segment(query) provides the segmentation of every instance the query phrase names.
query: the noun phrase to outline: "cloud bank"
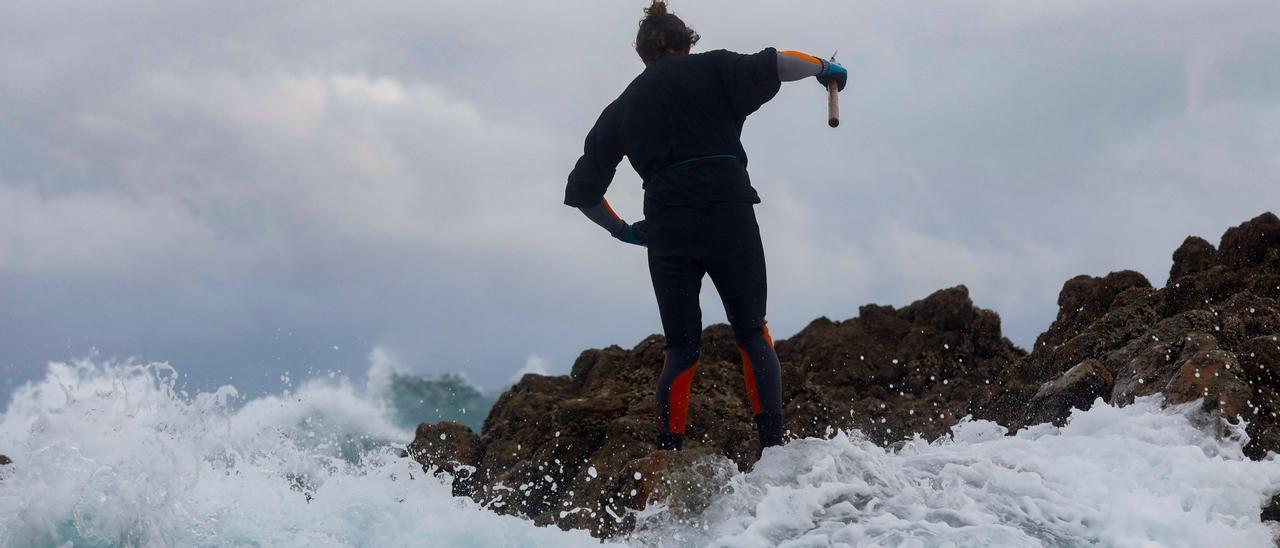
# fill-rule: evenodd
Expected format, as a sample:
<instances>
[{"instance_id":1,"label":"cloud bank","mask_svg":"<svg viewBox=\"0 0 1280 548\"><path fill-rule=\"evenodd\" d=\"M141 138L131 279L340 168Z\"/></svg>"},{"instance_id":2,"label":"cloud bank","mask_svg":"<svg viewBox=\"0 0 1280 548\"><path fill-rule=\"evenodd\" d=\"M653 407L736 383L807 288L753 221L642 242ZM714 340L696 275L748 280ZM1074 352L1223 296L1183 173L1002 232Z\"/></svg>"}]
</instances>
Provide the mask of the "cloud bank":
<instances>
[{"instance_id":1,"label":"cloud bank","mask_svg":"<svg viewBox=\"0 0 1280 548\"><path fill-rule=\"evenodd\" d=\"M499 386L538 355L538 368L564 373L582 347L633 343L659 327L642 251L621 247L560 202L566 175L595 116L642 67L629 48L641 3L415 3L387 1L352 5L227 3L16 3L0 9L0 320L0 364L11 384L35 376L48 361L90 352L170 360L194 380L268 386L282 373L355 368L375 346L390 348L416 372L463 371L482 385ZM863 302L904 304L941 287L966 283L978 304L999 311L1013 339L1026 346L1053 317L1059 285L1071 275L1134 268L1163 283L1171 250L1189 233L1209 236L1280 202L1280 73L1271 68L1280 52L1280 8L1268 2L1085 2L870 5L822 2L804 7L720 1L672 4L705 37L699 48L750 51L772 45L821 53L837 50L853 81L841 98L845 125L825 128L821 88L808 82L792 83L749 121L744 138L763 203L758 209L770 265L770 316L775 333L785 337L816 316L850 317ZM625 217L640 215L638 178L623 166L609 196ZM704 293L704 321L724 319L710 289Z\"/></svg>"}]
</instances>

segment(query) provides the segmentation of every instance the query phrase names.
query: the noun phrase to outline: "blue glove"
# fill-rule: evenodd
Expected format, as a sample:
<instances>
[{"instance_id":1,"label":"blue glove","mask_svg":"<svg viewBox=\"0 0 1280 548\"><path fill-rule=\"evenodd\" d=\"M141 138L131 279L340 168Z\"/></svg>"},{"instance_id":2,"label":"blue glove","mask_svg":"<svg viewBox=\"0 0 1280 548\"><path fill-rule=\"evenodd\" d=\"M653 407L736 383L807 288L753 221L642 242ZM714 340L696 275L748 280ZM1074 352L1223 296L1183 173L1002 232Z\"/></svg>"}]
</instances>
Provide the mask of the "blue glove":
<instances>
[{"instance_id":1,"label":"blue glove","mask_svg":"<svg viewBox=\"0 0 1280 548\"><path fill-rule=\"evenodd\" d=\"M822 60L822 69L816 77L820 84L825 88L829 82L833 80L837 82L839 91L841 91L846 87L848 76L847 70L842 66L832 61Z\"/></svg>"},{"instance_id":2,"label":"blue glove","mask_svg":"<svg viewBox=\"0 0 1280 548\"><path fill-rule=\"evenodd\" d=\"M619 228L612 233L613 237L625 243L646 247L648 242L646 227L646 221L642 221L632 224L623 223Z\"/></svg>"}]
</instances>

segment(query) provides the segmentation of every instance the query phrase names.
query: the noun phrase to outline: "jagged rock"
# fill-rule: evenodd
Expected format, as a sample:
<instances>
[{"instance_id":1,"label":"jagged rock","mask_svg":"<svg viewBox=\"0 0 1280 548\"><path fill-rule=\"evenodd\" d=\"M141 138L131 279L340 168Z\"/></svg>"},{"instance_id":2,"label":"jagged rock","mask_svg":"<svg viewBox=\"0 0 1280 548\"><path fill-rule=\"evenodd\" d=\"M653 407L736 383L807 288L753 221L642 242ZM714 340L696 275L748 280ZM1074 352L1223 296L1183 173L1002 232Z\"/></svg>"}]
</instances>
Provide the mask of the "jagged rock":
<instances>
[{"instance_id":1,"label":"jagged rock","mask_svg":"<svg viewBox=\"0 0 1280 548\"><path fill-rule=\"evenodd\" d=\"M1246 453L1255 459L1280 450L1280 219L1269 212L1225 232L1216 251L1204 240L1189 237L1175 253L1170 282L1157 290L1139 272L1119 271L1103 277L1079 276L1068 281L1059 295L1057 317L1027 355L1002 336L998 314L974 307L965 286L942 290L904 308L866 304L855 318L839 322L821 317L776 346L782 365L786 424L791 436L822 436L836 429L858 428L873 441L887 446L917 433L937 438L965 414L1015 428L1040 422L1062 420L1072 408L1086 408L1099 398L1120 406L1142 396L1160 394L1172 403L1202 400L1205 409L1226 420L1249 420ZM695 512L704 489L682 489L700 482L718 486L716 462L731 462L742 470L756 459L755 435L732 334L728 326L714 325L704 330L701 366L694 381L684 453L656 452L653 389L663 361L663 338L652 335L628 351L616 346L582 352L567 377L527 375L497 400L478 437L468 437L453 426L420 426L411 454L429 468L442 469L445 462L475 466L475 472L459 490L498 512L527 516L538 523L588 529L603 537L631 529L635 515L625 512L660 497ZM459 441L456 448L428 441L442 432ZM678 478L664 486L656 478Z\"/></svg>"},{"instance_id":2,"label":"jagged rock","mask_svg":"<svg viewBox=\"0 0 1280 548\"><path fill-rule=\"evenodd\" d=\"M1088 410L1098 398L1106 398L1110 396L1115 380L1114 375L1097 360L1089 359L1078 364L1070 369L1060 377L1042 386L1030 401L1024 423L1033 424L1048 422L1061 423L1070 413L1072 409Z\"/></svg>"},{"instance_id":3,"label":"jagged rock","mask_svg":"<svg viewBox=\"0 0 1280 548\"><path fill-rule=\"evenodd\" d=\"M1183 243L1173 254L1173 264L1170 271L1169 281L1210 268L1215 263L1216 255L1216 249L1207 240L1194 236L1188 236Z\"/></svg>"},{"instance_id":4,"label":"jagged rock","mask_svg":"<svg viewBox=\"0 0 1280 548\"><path fill-rule=\"evenodd\" d=\"M992 311L975 308L964 285L937 292L902 309L873 305L861 307L859 317L839 323L820 319L776 346L784 366L784 396L788 403L788 427L799 436L823 435L830 428L858 428L878 443L886 444L920 433L928 437L941 436L954 421L973 412L972 403L989 397L999 388L990 383L1025 354L1001 335L999 316Z\"/></svg>"},{"instance_id":5,"label":"jagged rock","mask_svg":"<svg viewBox=\"0 0 1280 548\"><path fill-rule=\"evenodd\" d=\"M480 456L480 445L478 436L464 425L451 421L443 421L435 424L423 423L418 426L414 441L407 446L407 454L423 465L425 471L437 474L444 473L450 474L454 479L452 484L454 496L468 496L473 492L472 477Z\"/></svg>"},{"instance_id":6,"label":"jagged rock","mask_svg":"<svg viewBox=\"0 0 1280 548\"><path fill-rule=\"evenodd\" d=\"M1262 508L1261 517L1264 521L1280 521L1280 495L1274 495L1267 505Z\"/></svg>"},{"instance_id":7,"label":"jagged rock","mask_svg":"<svg viewBox=\"0 0 1280 548\"><path fill-rule=\"evenodd\" d=\"M666 471L661 489L634 476L643 463L653 464L656 431L654 389L663 361L663 337L651 336L628 351L616 346L582 352L567 377L526 376L499 398L487 419L480 437L472 497L496 511L527 516L537 522L589 529L605 537L633 526L626 509L639 508L652 497L675 498L675 506L690 508L698 498L680 487L680 465ZM844 322L818 319L789 339L776 341L783 374L786 425L792 436L818 436L839 428L857 428L883 444L920 434L933 438L943 434L978 401L989 398L998 388L989 382L1024 354L1001 335L999 316L975 307L963 285L938 292L899 310L888 306L864 305L858 317ZM745 468L755 460L758 449L738 353L730 328L715 324L703 331L701 364L693 384L685 446L675 463L700 454ZM428 447L438 430L420 427L415 447ZM423 465L438 466L441 459L421 450Z\"/></svg>"},{"instance_id":8,"label":"jagged rock","mask_svg":"<svg viewBox=\"0 0 1280 548\"><path fill-rule=\"evenodd\" d=\"M1059 312L1057 318L1047 331L1038 337L1033 350L1037 350L1042 347L1059 345L1078 335L1094 322L1100 319L1111 309L1116 297L1126 290L1134 288L1142 289L1151 287L1149 281L1141 273L1126 270L1111 273L1101 279L1085 275L1075 277L1065 283L1058 297Z\"/></svg>"},{"instance_id":9,"label":"jagged rock","mask_svg":"<svg viewBox=\"0 0 1280 548\"><path fill-rule=\"evenodd\" d=\"M1109 395L1101 394L1110 404L1126 404L1141 396L1160 394L1173 403L1204 399L1206 409L1217 411L1227 420L1248 419L1251 442L1245 451L1256 458L1268 451L1280 451L1280 427L1274 414L1280 414L1280 353L1273 338L1280 329L1280 219L1268 213L1226 231L1216 252L1203 240L1189 237L1175 254L1170 283L1161 289L1151 289L1135 274L1114 273L1104 278L1078 277L1068 282L1061 293L1059 317L1038 340L1035 348L1002 383L1010 388L978 407L1015 408L1033 385L1040 393L1042 384L1066 368L1092 359L1115 379ZM1006 424L1013 427L1060 418L1057 413L1041 413L1035 395L1026 399L1029 412L1022 421Z\"/></svg>"},{"instance_id":10,"label":"jagged rock","mask_svg":"<svg viewBox=\"0 0 1280 548\"><path fill-rule=\"evenodd\" d=\"M1267 212L1247 222L1226 231L1221 239L1218 253L1220 262L1224 265L1235 268L1258 266L1270 263L1274 266L1280 258L1280 219L1272 213Z\"/></svg>"},{"instance_id":11,"label":"jagged rock","mask_svg":"<svg viewBox=\"0 0 1280 548\"><path fill-rule=\"evenodd\" d=\"M622 477L634 479L641 504L647 505L657 503L665 504L671 515L679 519L691 518L698 515L709 506L716 496L727 492L727 481L736 470L736 465L711 448L701 447L696 449L680 451L655 451L648 456L631 462L624 469Z\"/></svg>"},{"instance_id":12,"label":"jagged rock","mask_svg":"<svg viewBox=\"0 0 1280 548\"><path fill-rule=\"evenodd\" d=\"M1225 417L1238 417L1245 408L1251 392L1248 382L1241 373L1241 369L1233 353L1220 350L1210 350L1196 353L1182 363L1163 391L1172 403L1183 403L1203 398L1206 410L1218 409Z\"/></svg>"}]
</instances>

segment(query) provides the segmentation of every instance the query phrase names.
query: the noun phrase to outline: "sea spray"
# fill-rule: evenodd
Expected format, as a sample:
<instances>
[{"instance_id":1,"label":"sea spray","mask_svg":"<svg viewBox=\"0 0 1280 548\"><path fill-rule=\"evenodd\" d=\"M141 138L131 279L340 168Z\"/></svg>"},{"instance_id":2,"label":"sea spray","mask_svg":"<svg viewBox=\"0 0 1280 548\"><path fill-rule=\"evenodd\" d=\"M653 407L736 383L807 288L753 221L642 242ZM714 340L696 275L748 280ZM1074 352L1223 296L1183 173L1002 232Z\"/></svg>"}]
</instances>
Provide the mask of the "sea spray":
<instances>
[{"instance_id":1,"label":"sea spray","mask_svg":"<svg viewBox=\"0 0 1280 548\"><path fill-rule=\"evenodd\" d=\"M598 545L584 532L538 527L518 517L500 516L450 492L448 487L399 454L412 433L398 424L388 403L342 379L315 378L276 395L244 400L232 386L191 395L175 388L179 373L165 364L82 362L51 364L44 380L18 388L0 423L0 449L15 459L0 485L0 546L239 545L306 546L551 546ZM768 450L750 473L733 473L700 512L674 519L660 508L641 513L641 528L623 540L636 545L689 546L858 545L956 546L975 545L1018 546L1269 546L1276 526L1259 521L1259 506L1280 488L1280 465L1275 458L1250 462L1240 451L1246 440L1240 427L1220 437L1193 405L1167 408L1156 398L1144 398L1122 409L1098 402L1088 412L1076 412L1066 427L1040 425L1007 437L1003 428L986 421L962 421L941 441L915 440L893 449L878 447L854 432L825 439L806 439Z\"/></svg>"},{"instance_id":2,"label":"sea spray","mask_svg":"<svg viewBox=\"0 0 1280 548\"><path fill-rule=\"evenodd\" d=\"M586 533L540 528L520 518L494 515L465 499L451 497L449 488L400 455L400 446L413 435L388 419L384 403L361 396L344 379L306 381L298 390L242 402L232 386L190 396L175 388L178 375L168 364L100 363L84 361L51 364L44 380L18 388L0 424L0 445L16 460L0 491L0 546L111 546L192 545L349 546L428 545L444 546L597 545Z\"/></svg>"},{"instance_id":3,"label":"sea spray","mask_svg":"<svg viewBox=\"0 0 1280 548\"><path fill-rule=\"evenodd\" d=\"M476 386L462 373L449 373L432 377L415 375L389 352L381 347L376 347L369 354L370 367L368 372L367 391L371 398L379 399L389 406L392 421L403 428L412 429L419 423L449 420L461 423L474 431L479 432L486 416L496 400L494 395Z\"/></svg>"},{"instance_id":4,"label":"sea spray","mask_svg":"<svg viewBox=\"0 0 1280 548\"><path fill-rule=\"evenodd\" d=\"M930 442L918 438L894 450L877 447L857 433L839 433L830 439L806 439L768 450L750 473L734 475L727 491L696 519L677 519L657 513L645 514L632 543L662 546L828 546L837 545L978 546L1271 546L1277 531L1275 524L1260 521L1259 509L1280 487L1280 464L1273 455L1264 461L1249 461L1241 451L1246 439L1242 426L1221 437L1201 422L1197 404L1165 408L1157 397L1148 397L1120 409L1099 401L1087 412L1075 411L1068 426L1039 425L1006 437L1004 428L987 421L961 421L946 438Z\"/></svg>"}]
</instances>

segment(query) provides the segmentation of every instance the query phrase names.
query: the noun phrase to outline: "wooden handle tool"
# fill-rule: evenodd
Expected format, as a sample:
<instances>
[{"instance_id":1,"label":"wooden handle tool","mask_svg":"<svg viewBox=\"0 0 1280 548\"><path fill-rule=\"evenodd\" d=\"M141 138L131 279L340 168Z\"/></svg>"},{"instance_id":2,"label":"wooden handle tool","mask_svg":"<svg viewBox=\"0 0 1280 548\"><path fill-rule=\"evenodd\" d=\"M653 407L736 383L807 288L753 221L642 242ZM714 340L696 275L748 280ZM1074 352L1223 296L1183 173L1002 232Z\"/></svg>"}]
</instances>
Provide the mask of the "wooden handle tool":
<instances>
[{"instance_id":1,"label":"wooden handle tool","mask_svg":"<svg viewBox=\"0 0 1280 548\"><path fill-rule=\"evenodd\" d=\"M828 98L828 123L830 127L834 128L838 126L840 122L839 117L838 92L838 83L834 80L827 82Z\"/></svg>"}]
</instances>

